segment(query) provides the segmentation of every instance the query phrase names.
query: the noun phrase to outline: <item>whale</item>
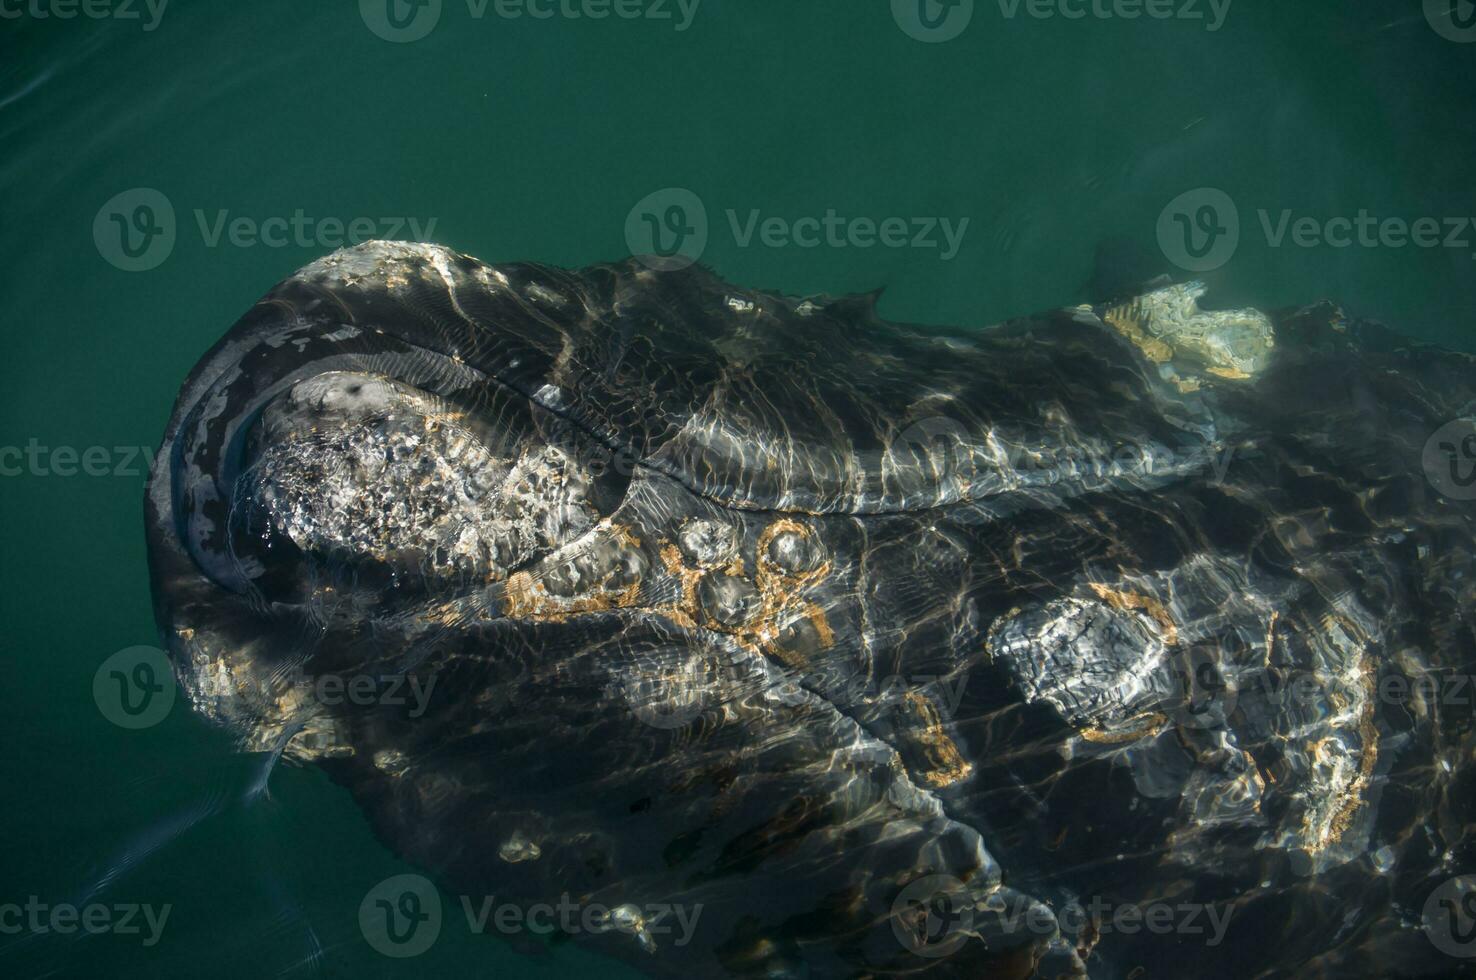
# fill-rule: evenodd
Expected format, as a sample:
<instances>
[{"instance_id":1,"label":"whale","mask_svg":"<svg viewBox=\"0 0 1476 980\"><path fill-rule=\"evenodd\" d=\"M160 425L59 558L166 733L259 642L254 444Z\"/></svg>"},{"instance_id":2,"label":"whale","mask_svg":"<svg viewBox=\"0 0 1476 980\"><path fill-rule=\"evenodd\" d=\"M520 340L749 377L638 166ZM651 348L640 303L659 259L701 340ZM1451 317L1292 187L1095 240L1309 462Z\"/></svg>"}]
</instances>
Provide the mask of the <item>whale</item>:
<instances>
[{"instance_id":1,"label":"whale","mask_svg":"<svg viewBox=\"0 0 1476 980\"><path fill-rule=\"evenodd\" d=\"M634 257L575 270L534 263L486 263L439 245L373 241L321 257L273 287L206 352L181 387L146 489L145 522L155 617L184 702L239 749L317 768L355 800L379 840L429 880L448 903L581 908L564 938L657 977L1450 976L1467 967L1476 866L1473 697L1457 683L1476 673L1476 376L1472 356L1424 345L1324 300L1281 310L1204 308L1204 284L1157 281L1142 291L969 329L893 323L878 314L879 294L799 297L727 283L713 270ZM399 937L424 913L408 893L365 906Z\"/></svg>"}]
</instances>

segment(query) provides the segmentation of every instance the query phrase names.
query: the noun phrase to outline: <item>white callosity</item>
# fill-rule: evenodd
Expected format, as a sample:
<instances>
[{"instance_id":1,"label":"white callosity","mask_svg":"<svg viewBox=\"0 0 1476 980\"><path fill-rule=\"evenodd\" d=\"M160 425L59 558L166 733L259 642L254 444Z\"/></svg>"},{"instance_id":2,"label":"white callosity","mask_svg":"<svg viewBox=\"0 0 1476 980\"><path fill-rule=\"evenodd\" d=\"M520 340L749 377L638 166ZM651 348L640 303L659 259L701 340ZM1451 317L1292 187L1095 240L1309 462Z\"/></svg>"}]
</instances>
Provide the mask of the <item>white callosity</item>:
<instances>
[{"instance_id":1,"label":"white callosity","mask_svg":"<svg viewBox=\"0 0 1476 980\"><path fill-rule=\"evenodd\" d=\"M1169 695L1173 688L1164 668L1167 646L1160 630L1150 618L1118 610L1100 601L1068 597L1010 615L995 626L988 641L991 652L1009 665L1028 701L1046 701L1068 721L1077 725L1111 725L1125 721Z\"/></svg>"},{"instance_id":2,"label":"white callosity","mask_svg":"<svg viewBox=\"0 0 1476 980\"><path fill-rule=\"evenodd\" d=\"M1275 346L1274 328L1268 317L1254 309L1208 311L1200 309L1198 301L1207 291L1207 287L1198 281L1173 286L1146 294L1137 301L1146 329L1151 336L1166 343L1178 354L1187 355L1201 362L1212 372L1235 377L1252 377L1264 368Z\"/></svg>"},{"instance_id":3,"label":"white callosity","mask_svg":"<svg viewBox=\"0 0 1476 980\"><path fill-rule=\"evenodd\" d=\"M1181 798L1182 823L1169 852L1188 863L1202 858L1200 833L1221 825L1261 828L1259 845L1291 852L1298 873L1310 873L1353 861L1365 851L1378 788L1379 734L1374 721L1372 651L1378 644L1378 624L1338 578L1321 583L1249 581L1240 565L1200 556L1165 572L1086 584L1077 595L1010 612L990 628L990 654L1009 670L1026 701L1046 703L1087 736L1070 750L1085 756L1108 751L1126 762L1144 796ZM1313 587L1335 596L1325 614L1304 618L1286 612ZM1188 769L1163 763L1181 750L1194 757ZM1262 805L1273 790L1279 803L1273 808Z\"/></svg>"},{"instance_id":4,"label":"white callosity","mask_svg":"<svg viewBox=\"0 0 1476 980\"><path fill-rule=\"evenodd\" d=\"M694 519L687 522L681 529L678 536L678 542L682 552L685 556L700 566L709 566L729 562L737 551L737 532L732 525L701 519Z\"/></svg>"},{"instance_id":5,"label":"white callosity","mask_svg":"<svg viewBox=\"0 0 1476 980\"><path fill-rule=\"evenodd\" d=\"M516 460L496 456L440 400L409 386L369 375L335 372L298 384L265 411L262 421L260 450L247 478L252 499L265 511L272 531L283 534L302 550L337 558L382 560L396 567L413 567L432 577L461 576L498 580L523 563L585 532L598 516L588 502L589 480L565 453L551 446L524 447Z\"/></svg>"}]
</instances>

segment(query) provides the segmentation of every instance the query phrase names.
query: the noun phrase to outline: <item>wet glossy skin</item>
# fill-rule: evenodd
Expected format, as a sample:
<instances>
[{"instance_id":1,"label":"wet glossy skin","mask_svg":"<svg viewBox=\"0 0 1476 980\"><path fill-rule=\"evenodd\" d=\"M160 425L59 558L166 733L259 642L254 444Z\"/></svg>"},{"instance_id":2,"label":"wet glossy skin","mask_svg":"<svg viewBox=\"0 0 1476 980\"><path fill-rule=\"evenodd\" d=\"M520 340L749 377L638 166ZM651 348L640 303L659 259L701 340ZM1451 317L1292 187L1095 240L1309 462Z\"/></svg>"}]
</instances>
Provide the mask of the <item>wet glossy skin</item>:
<instances>
[{"instance_id":1,"label":"wet glossy skin","mask_svg":"<svg viewBox=\"0 0 1476 980\"><path fill-rule=\"evenodd\" d=\"M1274 967L1307 975L1356 975L1372 961L1437 972L1451 963L1396 913L1472 862L1469 719L1447 704L1395 704L1378 693L1382 678L1471 668L1472 506L1432 487L1421 454L1432 433L1472 405L1470 359L1416 351L1323 305L1270 320L1250 310L1204 315L1180 287L1113 309L1078 308L948 336L878 321L867 298L796 300L737 288L700 269L656 273L636 260L574 272L529 265L490 267L440 248L373 243L327 257L278 286L204 359L184 388L150 487L148 516L158 618L194 706L240 732L244 747L317 762L354 793L385 840L451 891L544 902L564 893L608 906L701 905L691 942L676 945L637 915L585 940L656 975L861 975L1126 975L1136 965L1238 977ZM1164 897L1229 911L1221 938L1102 930L1060 913L1074 902L1140 903ZM431 692L422 704L324 703L276 683L283 674L411 677ZM941 891L974 909L927 945L918 910Z\"/></svg>"}]
</instances>

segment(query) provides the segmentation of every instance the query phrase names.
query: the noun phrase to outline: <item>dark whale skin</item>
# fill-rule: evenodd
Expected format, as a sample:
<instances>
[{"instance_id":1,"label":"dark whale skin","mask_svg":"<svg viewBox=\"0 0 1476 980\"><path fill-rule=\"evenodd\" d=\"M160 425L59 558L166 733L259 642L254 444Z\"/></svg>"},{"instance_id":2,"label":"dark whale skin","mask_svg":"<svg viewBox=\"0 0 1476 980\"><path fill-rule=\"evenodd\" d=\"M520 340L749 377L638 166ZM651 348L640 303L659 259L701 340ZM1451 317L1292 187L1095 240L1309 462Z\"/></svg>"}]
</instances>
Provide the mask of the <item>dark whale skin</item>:
<instances>
[{"instance_id":1,"label":"dark whale skin","mask_svg":"<svg viewBox=\"0 0 1476 980\"><path fill-rule=\"evenodd\" d=\"M1431 474L1436 432L1476 414L1472 358L1414 344L1325 303L1274 314L1198 311L1198 286L1172 287L1127 304L1058 310L980 330L948 332L881 321L872 296L796 299L729 285L704 268L660 269L639 259L571 271L533 264L490 265L436 246L373 242L324 258L277 285L206 354L182 388L148 487L146 521L156 616L187 700L254 750L318 765L354 795L382 839L453 896L702 910L688 942L643 920L576 937L655 976L1138 976L1265 977L1458 976L1469 965L1432 942L1419 911L1440 884L1475 868L1472 708L1419 685L1473 673L1473 503L1462 495L1460 459ZM1217 909L1224 933L1128 931L1066 910L1158 904ZM418 683L425 700L304 695L323 677Z\"/></svg>"}]
</instances>

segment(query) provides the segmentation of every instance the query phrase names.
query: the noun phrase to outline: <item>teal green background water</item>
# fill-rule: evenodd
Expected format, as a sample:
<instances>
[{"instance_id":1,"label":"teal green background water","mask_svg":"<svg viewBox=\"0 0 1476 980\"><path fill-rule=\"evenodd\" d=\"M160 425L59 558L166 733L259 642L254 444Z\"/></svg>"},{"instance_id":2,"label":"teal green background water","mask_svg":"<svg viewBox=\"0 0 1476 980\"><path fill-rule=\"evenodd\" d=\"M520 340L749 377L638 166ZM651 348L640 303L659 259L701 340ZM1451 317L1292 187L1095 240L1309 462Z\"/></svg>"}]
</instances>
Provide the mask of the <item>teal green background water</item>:
<instances>
[{"instance_id":1,"label":"teal green background water","mask_svg":"<svg viewBox=\"0 0 1476 980\"><path fill-rule=\"evenodd\" d=\"M734 282L796 293L888 289L880 308L891 319L971 326L1082 300L1098 241L1124 237L1157 257L1159 214L1178 195L1203 186L1224 190L1241 213L1241 243L1228 263L1206 274L1213 302L1269 308L1327 298L1429 340L1475 350L1476 231L1458 248L1271 246L1256 215L1476 218L1471 162L1476 144L1476 48L1432 31L1418 3L1234 3L1218 32L1201 21L1004 17L996 2L979 2L967 30L946 44L921 43L900 29L886 0L703 0L685 31L669 20L472 17L463 0L447 0L434 30L412 44L382 41L351 2L174 3L148 31L138 19L0 19L0 189L3 193L0 447L107 447L110 468L127 462L113 447L156 446L178 386L201 353L270 286L330 246L210 243L196 219L287 217L435 219L435 239L488 261L534 259L572 267L626 255L625 219L637 201L664 187L690 188L707 206L711 231L703 260ZM230 739L177 708L158 726L128 732L106 721L92 699L93 672L116 649L155 642L144 561L141 466L129 474L0 476L6 535L0 567L4 660L0 902L171 904L162 938L0 935L0 973L11 976L559 976L621 970L568 947L530 957L462 928L453 898L438 943L415 961L386 960L361 938L356 911L367 888L407 868L374 839L347 795L314 770L276 766L267 798L240 802L263 760L232 755ZM765 216L968 217L961 249L947 261L935 249L742 246L728 228L727 210ZM176 243L150 271L125 272L106 261L93 232L100 208L139 186L161 191L177 213Z\"/></svg>"}]
</instances>

